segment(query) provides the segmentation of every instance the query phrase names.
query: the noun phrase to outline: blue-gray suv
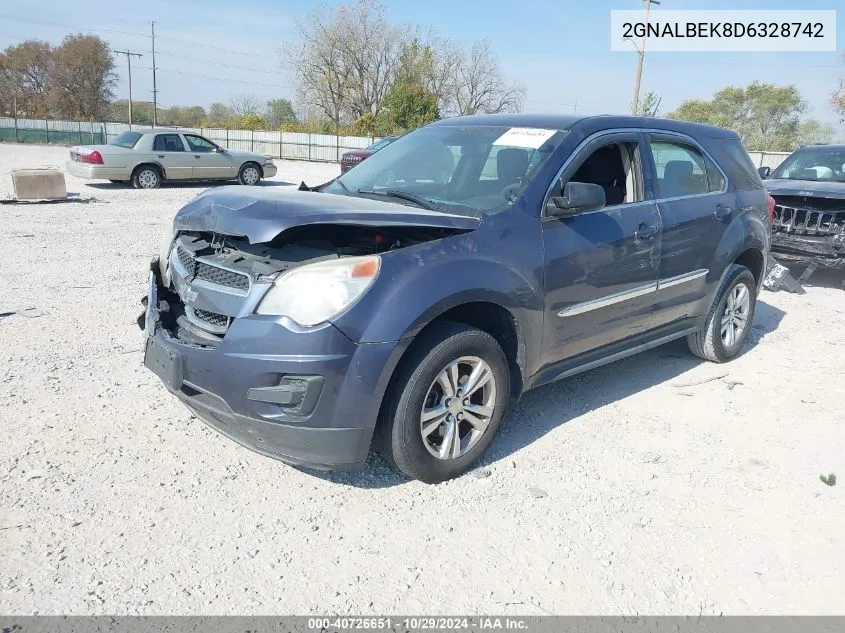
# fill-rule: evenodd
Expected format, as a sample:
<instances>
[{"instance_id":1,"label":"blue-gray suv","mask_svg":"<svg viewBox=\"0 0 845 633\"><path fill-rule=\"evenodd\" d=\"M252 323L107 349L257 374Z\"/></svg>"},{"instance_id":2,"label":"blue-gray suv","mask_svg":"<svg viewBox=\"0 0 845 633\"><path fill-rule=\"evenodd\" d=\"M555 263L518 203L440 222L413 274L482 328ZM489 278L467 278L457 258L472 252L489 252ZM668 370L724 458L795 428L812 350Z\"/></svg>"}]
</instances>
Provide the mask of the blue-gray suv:
<instances>
[{"instance_id":1,"label":"blue-gray suv","mask_svg":"<svg viewBox=\"0 0 845 633\"><path fill-rule=\"evenodd\" d=\"M685 336L695 355L720 363L738 354L749 332L769 250L772 202L738 137L728 130L676 121L608 116L491 115L444 119L406 134L335 180L312 189L304 184L297 189L222 187L201 194L180 210L150 273L146 310L138 322L146 330L145 363L193 413L223 434L257 452L296 465L324 469L360 467L373 444L404 474L430 483L449 479L467 471L492 442L509 402L527 390Z\"/></svg>"}]
</instances>

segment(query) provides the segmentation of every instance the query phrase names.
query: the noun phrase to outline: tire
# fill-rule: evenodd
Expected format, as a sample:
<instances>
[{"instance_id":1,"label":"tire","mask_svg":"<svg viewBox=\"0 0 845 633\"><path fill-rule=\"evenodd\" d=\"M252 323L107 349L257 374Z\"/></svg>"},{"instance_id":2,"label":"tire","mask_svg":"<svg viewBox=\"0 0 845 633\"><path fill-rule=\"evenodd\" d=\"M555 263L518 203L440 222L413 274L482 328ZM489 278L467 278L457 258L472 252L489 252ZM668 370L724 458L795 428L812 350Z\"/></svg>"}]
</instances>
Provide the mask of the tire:
<instances>
[{"instance_id":1,"label":"tire","mask_svg":"<svg viewBox=\"0 0 845 633\"><path fill-rule=\"evenodd\" d=\"M507 358L496 340L486 332L458 323L444 322L425 332L402 363L389 390L379 425L377 445L384 457L395 467L409 477L428 483L437 483L454 478L468 471L489 446L495 436L508 403L510 392L510 377ZM449 390L457 394L449 367L457 369L459 387L464 387L473 369L484 380L464 398L449 398Z\"/></svg>"},{"instance_id":2,"label":"tire","mask_svg":"<svg viewBox=\"0 0 845 633\"><path fill-rule=\"evenodd\" d=\"M261 168L257 163L251 162L242 164L237 177L238 181L241 185L248 185L250 186L259 184L261 177Z\"/></svg>"},{"instance_id":3,"label":"tire","mask_svg":"<svg viewBox=\"0 0 845 633\"><path fill-rule=\"evenodd\" d=\"M160 187L162 180L162 175L160 169L153 165L141 165L134 170L131 181L134 188L139 189L154 189Z\"/></svg>"},{"instance_id":4,"label":"tire","mask_svg":"<svg viewBox=\"0 0 845 633\"><path fill-rule=\"evenodd\" d=\"M708 315L703 329L688 336L687 341L690 351L696 356L714 362L727 362L738 354L746 340L751 329L756 305L756 295L757 287L755 278L747 267L736 264L732 264L718 292ZM748 297L746 303L743 297Z\"/></svg>"}]
</instances>

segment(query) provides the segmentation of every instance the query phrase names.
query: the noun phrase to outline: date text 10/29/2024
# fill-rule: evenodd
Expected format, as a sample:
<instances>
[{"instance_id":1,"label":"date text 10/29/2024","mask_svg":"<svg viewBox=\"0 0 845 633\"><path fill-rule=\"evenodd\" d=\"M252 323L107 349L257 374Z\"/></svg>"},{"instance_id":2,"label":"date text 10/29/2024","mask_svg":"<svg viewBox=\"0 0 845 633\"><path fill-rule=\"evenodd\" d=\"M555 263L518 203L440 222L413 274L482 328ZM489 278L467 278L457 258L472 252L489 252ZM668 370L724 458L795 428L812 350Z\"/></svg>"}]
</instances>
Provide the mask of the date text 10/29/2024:
<instances>
[{"instance_id":1,"label":"date text 10/29/2024","mask_svg":"<svg viewBox=\"0 0 845 633\"><path fill-rule=\"evenodd\" d=\"M377 631L382 630L391 631L395 630L411 632L421 631L470 630L527 630L528 624L524 619L508 617L476 617L472 618L454 617L404 617L400 618L380 617L354 617L342 618L333 617L329 618L308 618L308 629L315 631Z\"/></svg>"}]
</instances>

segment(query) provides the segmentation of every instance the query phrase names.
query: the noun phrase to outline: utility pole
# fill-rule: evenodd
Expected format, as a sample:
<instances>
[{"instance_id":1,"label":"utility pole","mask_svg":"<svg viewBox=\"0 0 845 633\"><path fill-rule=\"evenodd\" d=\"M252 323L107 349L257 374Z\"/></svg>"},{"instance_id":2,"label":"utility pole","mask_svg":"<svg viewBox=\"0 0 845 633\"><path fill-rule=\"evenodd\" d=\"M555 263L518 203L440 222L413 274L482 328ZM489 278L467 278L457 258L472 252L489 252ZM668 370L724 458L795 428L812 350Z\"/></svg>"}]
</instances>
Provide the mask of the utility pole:
<instances>
[{"instance_id":1,"label":"utility pole","mask_svg":"<svg viewBox=\"0 0 845 633\"><path fill-rule=\"evenodd\" d=\"M155 22L151 20L151 35L152 45L151 49L152 55L152 73L153 87L152 91L153 95L153 127L157 126L157 96L156 73L155 50Z\"/></svg>"},{"instance_id":2,"label":"utility pole","mask_svg":"<svg viewBox=\"0 0 845 633\"><path fill-rule=\"evenodd\" d=\"M634 87L633 99L631 106L631 114L636 116L638 111L639 97L641 82L648 30L649 13L651 4L661 5L660 0L644 0L645 4L645 32L643 36L641 46L637 47L633 40L630 40L637 50L638 56L638 61Z\"/></svg>"},{"instance_id":3,"label":"utility pole","mask_svg":"<svg viewBox=\"0 0 845 633\"><path fill-rule=\"evenodd\" d=\"M129 99L129 126L131 130L133 120L132 115L132 88L131 65L131 57L135 56L140 58L142 54L129 51L128 49L124 51L115 51L116 54L122 54L126 55L128 68Z\"/></svg>"}]
</instances>

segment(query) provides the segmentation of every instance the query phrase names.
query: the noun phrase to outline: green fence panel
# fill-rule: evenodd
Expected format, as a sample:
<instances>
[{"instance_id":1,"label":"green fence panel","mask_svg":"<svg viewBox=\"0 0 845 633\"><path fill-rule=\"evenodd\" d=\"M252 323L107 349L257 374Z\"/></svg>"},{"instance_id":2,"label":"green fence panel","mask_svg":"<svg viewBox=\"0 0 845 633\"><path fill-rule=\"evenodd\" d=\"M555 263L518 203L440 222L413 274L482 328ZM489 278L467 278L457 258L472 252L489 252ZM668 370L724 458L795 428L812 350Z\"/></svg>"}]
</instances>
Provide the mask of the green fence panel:
<instances>
[{"instance_id":1,"label":"green fence panel","mask_svg":"<svg viewBox=\"0 0 845 633\"><path fill-rule=\"evenodd\" d=\"M14 128L1 127L0 132L0 142L13 142L37 144L56 144L65 146L102 144L106 143L104 132L78 131L66 131L35 129L18 129L16 134Z\"/></svg>"}]
</instances>

